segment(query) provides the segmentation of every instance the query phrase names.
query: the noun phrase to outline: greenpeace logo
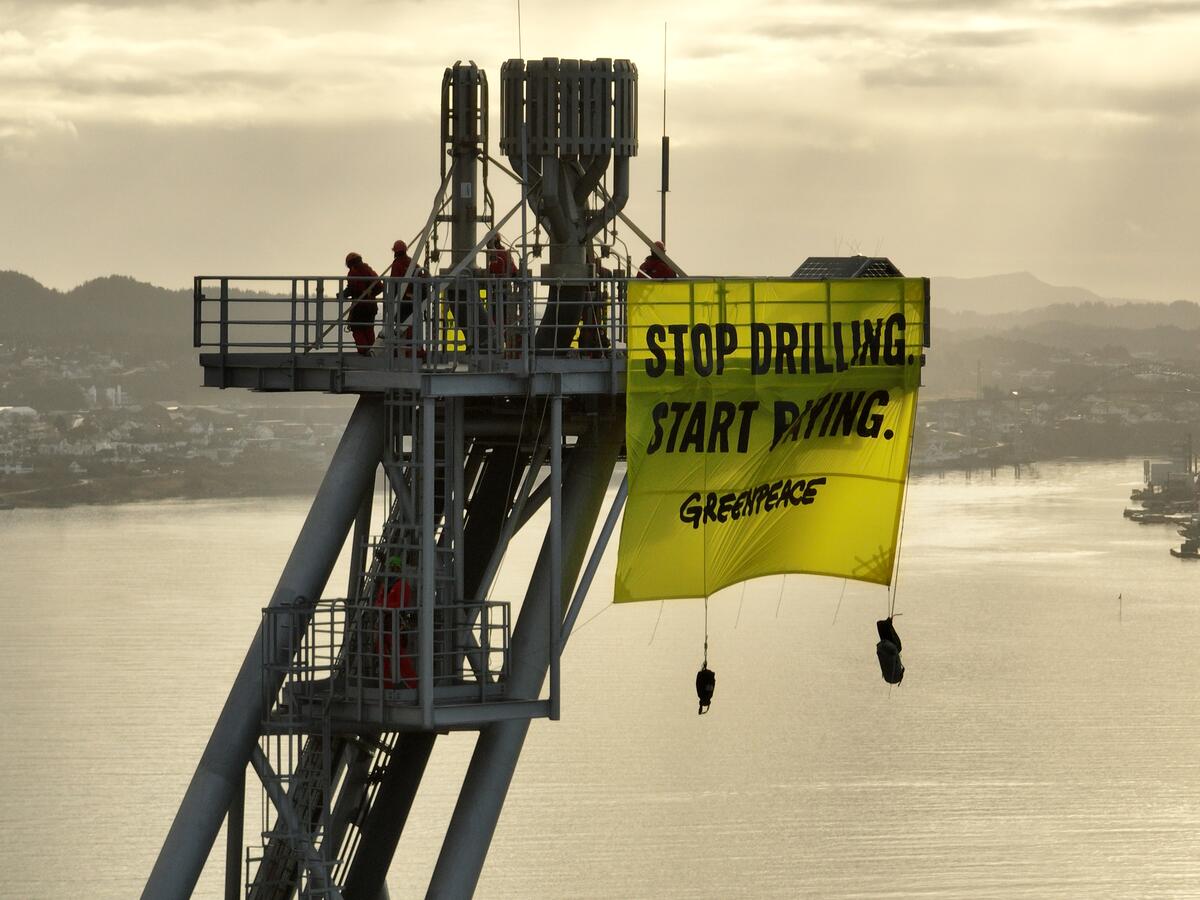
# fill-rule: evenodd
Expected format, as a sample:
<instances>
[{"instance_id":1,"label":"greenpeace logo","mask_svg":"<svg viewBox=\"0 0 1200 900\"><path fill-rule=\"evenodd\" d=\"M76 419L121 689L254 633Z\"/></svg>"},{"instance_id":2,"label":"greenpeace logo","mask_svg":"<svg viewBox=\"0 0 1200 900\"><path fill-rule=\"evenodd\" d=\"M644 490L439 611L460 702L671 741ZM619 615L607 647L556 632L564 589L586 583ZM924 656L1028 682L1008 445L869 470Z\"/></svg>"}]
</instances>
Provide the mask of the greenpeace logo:
<instances>
[{"instance_id":1,"label":"greenpeace logo","mask_svg":"<svg viewBox=\"0 0 1200 900\"><path fill-rule=\"evenodd\" d=\"M722 523L793 506L810 505L816 501L818 487L827 483L826 476L808 479L783 479L739 492L729 492L725 494L692 492L681 505L679 512L680 520L696 529L703 523Z\"/></svg>"}]
</instances>

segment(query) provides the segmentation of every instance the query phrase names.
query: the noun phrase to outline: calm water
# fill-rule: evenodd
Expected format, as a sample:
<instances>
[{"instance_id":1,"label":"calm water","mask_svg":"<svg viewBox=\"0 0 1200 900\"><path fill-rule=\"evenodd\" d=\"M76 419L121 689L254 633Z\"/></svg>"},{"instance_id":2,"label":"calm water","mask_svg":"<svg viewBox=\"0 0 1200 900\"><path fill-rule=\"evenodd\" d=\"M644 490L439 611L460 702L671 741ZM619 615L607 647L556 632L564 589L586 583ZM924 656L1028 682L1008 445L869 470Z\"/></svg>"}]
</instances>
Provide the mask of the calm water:
<instances>
[{"instance_id":1,"label":"calm water","mask_svg":"<svg viewBox=\"0 0 1200 900\"><path fill-rule=\"evenodd\" d=\"M883 589L812 578L767 579L724 592L712 602L710 664L719 675L712 714L697 718L692 682L702 654L703 605L684 601L607 609L613 559L607 560L563 662L564 720L534 723L481 881L479 897L1200 897L1200 563L1169 558L1173 528L1130 524L1120 514L1141 462L1042 466L1034 474L919 479L912 488L897 607L908 672L903 687L889 690L877 673L873 620L887 613ZM303 501L168 503L58 511L0 511L0 872L0 896L19 898L137 897L308 505ZM422 897L470 750L469 736L441 737L389 881L393 897ZM517 595L518 572L535 548L528 542L511 556L495 596ZM216 855L196 896L221 897L221 861ZM247 831L257 827L257 794L247 808ZM341 571L329 592L344 591Z\"/></svg>"}]
</instances>

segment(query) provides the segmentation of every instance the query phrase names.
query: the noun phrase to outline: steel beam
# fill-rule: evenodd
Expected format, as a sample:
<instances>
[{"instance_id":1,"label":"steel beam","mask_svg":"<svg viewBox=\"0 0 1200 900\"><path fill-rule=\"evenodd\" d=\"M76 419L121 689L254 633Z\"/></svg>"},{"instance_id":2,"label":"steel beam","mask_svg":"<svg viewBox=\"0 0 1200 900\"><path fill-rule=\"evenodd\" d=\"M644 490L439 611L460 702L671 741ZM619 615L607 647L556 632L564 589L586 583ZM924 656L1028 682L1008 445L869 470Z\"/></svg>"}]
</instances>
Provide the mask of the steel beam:
<instances>
[{"instance_id":1,"label":"steel beam","mask_svg":"<svg viewBox=\"0 0 1200 900\"><path fill-rule=\"evenodd\" d=\"M357 739L345 740L343 755L345 772L330 819L330 825L322 841L322 852L325 857L342 858L347 834L351 825L359 813L367 792L374 755L374 748Z\"/></svg>"},{"instance_id":2,"label":"steel beam","mask_svg":"<svg viewBox=\"0 0 1200 900\"><path fill-rule=\"evenodd\" d=\"M550 476L551 496L550 546L551 564L550 587L550 601L547 605L547 633L549 644L549 684L551 720L559 720L559 691L560 661L558 648L563 615L563 543L562 470L563 461L562 396L556 393L551 400L551 471Z\"/></svg>"},{"instance_id":3,"label":"steel beam","mask_svg":"<svg viewBox=\"0 0 1200 900\"><path fill-rule=\"evenodd\" d=\"M226 817L226 859L225 882L225 900L242 900L245 892L242 880L242 861L245 793L244 769L236 789Z\"/></svg>"},{"instance_id":4,"label":"steel beam","mask_svg":"<svg viewBox=\"0 0 1200 900\"><path fill-rule=\"evenodd\" d=\"M370 811L362 825L360 841L343 887L344 900L375 900L385 888L385 879L437 736L432 731L402 735L390 758Z\"/></svg>"},{"instance_id":5,"label":"steel beam","mask_svg":"<svg viewBox=\"0 0 1200 900\"><path fill-rule=\"evenodd\" d=\"M374 478L372 483L364 493L355 520L352 541L348 587L346 597L353 599L357 599L362 588L362 581L366 571L367 561L367 543L369 539L374 491Z\"/></svg>"},{"instance_id":6,"label":"steel beam","mask_svg":"<svg viewBox=\"0 0 1200 900\"><path fill-rule=\"evenodd\" d=\"M519 486L514 474L526 466L527 456L514 447L493 446L490 451L476 487L469 500L466 525L464 529L464 596L475 597L479 594L487 576L487 567L502 532L504 517L496 512L510 509Z\"/></svg>"},{"instance_id":7,"label":"steel beam","mask_svg":"<svg viewBox=\"0 0 1200 900\"><path fill-rule=\"evenodd\" d=\"M433 693L434 607L436 602L435 481L436 470L435 433L436 401L428 396L421 399L421 420L419 436L421 443L419 470L421 481L421 529L418 637L418 691L423 727L431 729L433 717Z\"/></svg>"},{"instance_id":8,"label":"steel beam","mask_svg":"<svg viewBox=\"0 0 1200 900\"><path fill-rule=\"evenodd\" d=\"M369 898L376 884L382 885L421 781L425 766L436 737L435 731L404 734L385 768L384 779L389 788L375 799L363 828L363 836L346 881L347 897ZM494 514L495 509L510 509L518 490L513 471L525 465L526 457L513 447L493 447L485 457L480 445L477 449L484 462L467 507L467 522L463 532L463 588L466 596L475 596L487 580L486 566L501 535L501 517ZM469 716L474 725L478 711L463 707L435 708L434 728L459 728L458 716ZM492 711L497 716L505 714L526 717L543 713L525 704L512 704ZM415 719L407 727L420 727L420 722ZM392 711L404 715L408 710L396 708Z\"/></svg>"},{"instance_id":9,"label":"steel beam","mask_svg":"<svg viewBox=\"0 0 1200 900\"><path fill-rule=\"evenodd\" d=\"M286 793L302 822L315 822L321 814L324 791L310 792L315 783L332 784L339 780L333 773L325 774L326 758L334 758L339 761L337 771L339 776L344 764L346 742L341 738L333 739L323 730L308 734L291 768ZM250 900L290 900L298 873L296 866L298 859L290 843L277 837L268 837L247 895Z\"/></svg>"},{"instance_id":10,"label":"steel beam","mask_svg":"<svg viewBox=\"0 0 1200 900\"><path fill-rule=\"evenodd\" d=\"M510 507L494 549L474 596L475 603L480 603L484 601L501 564L511 539L517 528L517 523L522 520L522 511L530 496L531 489L546 458L546 451L539 446L531 458L529 466L524 474L515 502Z\"/></svg>"},{"instance_id":11,"label":"steel beam","mask_svg":"<svg viewBox=\"0 0 1200 900\"><path fill-rule=\"evenodd\" d=\"M625 389L624 361L620 360L615 384L612 379L610 359L583 360L525 355L525 359L533 369L532 375L517 370L522 364L518 361L506 361L504 365L513 365L514 371L455 373L389 371L385 368L389 360L373 357L348 356L335 353L294 356L284 353L237 352L226 355L202 353L199 362L204 371L204 385L208 387L243 388L259 391L312 391L343 394L397 390L417 391L441 397L479 397L547 395L559 389L566 395L581 394L623 396Z\"/></svg>"},{"instance_id":12,"label":"steel beam","mask_svg":"<svg viewBox=\"0 0 1200 900\"><path fill-rule=\"evenodd\" d=\"M527 501L522 508L514 530L521 531L528 522L541 508L550 497L550 489L551 483L549 479L544 479L531 493Z\"/></svg>"},{"instance_id":13,"label":"steel beam","mask_svg":"<svg viewBox=\"0 0 1200 900\"><path fill-rule=\"evenodd\" d=\"M628 491L628 476L626 475L622 480L584 572L563 622L560 639L560 650L567 642L589 590L599 564L604 554L618 519L624 506Z\"/></svg>"},{"instance_id":14,"label":"steel beam","mask_svg":"<svg viewBox=\"0 0 1200 900\"><path fill-rule=\"evenodd\" d=\"M426 897L458 900L474 893L529 725L528 720L498 722L483 729L470 763ZM563 487L563 576L560 590L563 596L569 596L586 554L596 520L602 507L624 433L618 419L599 416L595 429L577 442L566 470ZM549 664L545 625L552 592L552 535L546 535L512 638L512 659L509 689L511 696L534 699L539 695Z\"/></svg>"},{"instance_id":15,"label":"steel beam","mask_svg":"<svg viewBox=\"0 0 1200 900\"><path fill-rule=\"evenodd\" d=\"M259 723L268 716L271 699L281 686L283 660L272 660L280 665L274 683L268 683L265 675L264 640L259 626L162 847L141 897L145 900L184 900L192 894L255 745ZM372 480L384 446L385 422L382 398L364 396L358 401L269 604L273 608L302 597L320 597L359 508L365 490ZM280 649L289 646L284 638L271 643Z\"/></svg>"},{"instance_id":16,"label":"steel beam","mask_svg":"<svg viewBox=\"0 0 1200 900\"><path fill-rule=\"evenodd\" d=\"M301 821L289 797L282 787L276 774L259 746L255 744L252 748L250 761L260 779L267 794L290 835L294 836L293 848L297 855L302 857L311 879L320 883L330 900L344 900L343 896L332 880L329 863L321 857L313 843L311 833Z\"/></svg>"}]
</instances>

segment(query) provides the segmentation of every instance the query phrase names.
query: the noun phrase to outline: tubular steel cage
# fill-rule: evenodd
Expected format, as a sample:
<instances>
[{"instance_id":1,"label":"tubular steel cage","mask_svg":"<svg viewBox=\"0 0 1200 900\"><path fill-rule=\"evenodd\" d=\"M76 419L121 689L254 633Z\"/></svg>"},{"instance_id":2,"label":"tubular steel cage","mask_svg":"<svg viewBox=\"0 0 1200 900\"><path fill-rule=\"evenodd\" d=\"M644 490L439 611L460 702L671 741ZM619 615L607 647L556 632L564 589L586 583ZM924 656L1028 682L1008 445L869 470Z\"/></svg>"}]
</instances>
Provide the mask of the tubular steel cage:
<instances>
[{"instance_id":1,"label":"tubular steel cage","mask_svg":"<svg viewBox=\"0 0 1200 900\"><path fill-rule=\"evenodd\" d=\"M560 302L580 305L579 326L563 327L550 357L608 361L613 369L625 343L625 312L628 278L612 276L584 279L466 277L358 278L319 276L196 276L193 285L193 345L202 350L214 350L222 356L250 353L287 354L300 366L318 365L332 353L345 360L345 365L394 372L507 372L522 373L560 368L547 363L547 353L534 351L534 337L549 305ZM352 308L377 303L377 317L367 322L353 322ZM368 352L360 353L353 332L372 330ZM557 300L569 288L584 288L583 299ZM360 301L351 298L363 290L378 294Z\"/></svg>"},{"instance_id":2,"label":"tubular steel cage","mask_svg":"<svg viewBox=\"0 0 1200 900\"><path fill-rule=\"evenodd\" d=\"M206 386L361 395L290 558L146 886L148 898L185 896L198 880L222 814L226 817L226 899L275 900L378 896L436 735L457 729L480 731L480 759L462 792L464 808L481 807L470 797L502 798L520 749L506 750L533 718L559 716L563 618L618 454L625 364L628 255L607 270L618 240L614 223L628 197L629 157L636 153L637 69L626 60L541 60L505 66L504 143L522 186L521 203L498 217L488 185L489 168L508 171L489 155L487 75L472 63L451 66L443 79L442 180L427 221L414 240L406 277L202 276L194 280L193 331ZM489 599L509 542L544 502L551 508L546 533L515 624L508 603ZM533 256L548 248L547 278L530 278L527 258L516 271L510 255L498 276L475 267L483 254L491 265L500 227L528 208L538 220ZM486 852L473 812L467 825L451 823L445 851L452 875L434 874L434 895L467 896L475 859ZM244 781L248 762L264 788L260 845L243 855ZM350 577L343 599L320 599L345 538L351 532ZM448 268L433 278L424 273L447 252L437 244L441 223L451 224ZM596 567L593 561L569 610L572 623ZM380 466L385 480L384 509L375 509Z\"/></svg>"},{"instance_id":3,"label":"tubular steel cage","mask_svg":"<svg viewBox=\"0 0 1200 900\"><path fill-rule=\"evenodd\" d=\"M288 658L288 663L277 667L283 685L275 697L273 717L265 724L270 731L319 733L326 719L352 721L357 730L389 730L404 721L398 711L417 708L419 679L417 649L422 616L420 608L393 608L341 598L296 603L293 607L263 609L263 635L267 658ZM461 705L502 700L509 663L510 608L508 602L488 601L434 609L433 691L435 703Z\"/></svg>"}]
</instances>

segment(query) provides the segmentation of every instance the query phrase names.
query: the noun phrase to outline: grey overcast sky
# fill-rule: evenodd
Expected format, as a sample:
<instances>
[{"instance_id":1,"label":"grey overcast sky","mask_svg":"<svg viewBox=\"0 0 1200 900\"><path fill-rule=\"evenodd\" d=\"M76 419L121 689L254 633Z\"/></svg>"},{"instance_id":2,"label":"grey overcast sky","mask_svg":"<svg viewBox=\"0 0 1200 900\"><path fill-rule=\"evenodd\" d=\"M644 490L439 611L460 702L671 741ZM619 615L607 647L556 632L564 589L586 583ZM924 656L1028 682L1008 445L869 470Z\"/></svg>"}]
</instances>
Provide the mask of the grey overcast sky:
<instances>
[{"instance_id":1,"label":"grey overcast sky","mask_svg":"<svg viewBox=\"0 0 1200 900\"><path fill-rule=\"evenodd\" d=\"M691 273L786 274L806 255L857 252L890 255L907 274L967 276L1026 270L1054 283L1084 285L1108 296L1200 300L1194 265L1200 201L1200 1L1040 2L1033 0L853 0L846 2L559 2L524 0L522 37L525 56L628 57L640 66L642 132L629 213L648 230L657 228L658 139L662 112L662 23L669 21L668 128L673 144L668 248ZM177 288L199 273L335 273L349 248L382 265L396 236L409 237L422 224L438 182L437 108L441 71L456 59L475 59L498 82L499 64L518 53L517 3L442 0L438 2L73 2L0 0L0 270L11 267L60 288L115 272ZM499 202L518 196L496 180Z\"/></svg>"}]
</instances>

